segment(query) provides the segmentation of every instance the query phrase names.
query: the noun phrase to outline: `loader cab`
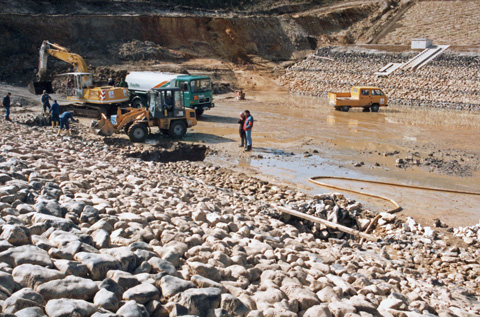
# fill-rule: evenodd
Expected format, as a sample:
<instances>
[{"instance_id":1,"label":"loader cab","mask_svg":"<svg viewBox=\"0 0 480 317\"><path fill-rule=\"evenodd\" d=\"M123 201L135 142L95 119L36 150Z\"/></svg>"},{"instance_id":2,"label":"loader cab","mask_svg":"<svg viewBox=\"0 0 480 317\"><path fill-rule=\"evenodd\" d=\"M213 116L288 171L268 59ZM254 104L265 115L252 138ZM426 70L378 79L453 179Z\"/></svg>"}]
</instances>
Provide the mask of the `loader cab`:
<instances>
[{"instance_id":1,"label":"loader cab","mask_svg":"<svg viewBox=\"0 0 480 317\"><path fill-rule=\"evenodd\" d=\"M185 111L183 102L184 98L184 93L181 89L177 88L159 88L150 90L147 95L148 104L148 108L151 116L156 119L168 118L183 117L185 116Z\"/></svg>"}]
</instances>

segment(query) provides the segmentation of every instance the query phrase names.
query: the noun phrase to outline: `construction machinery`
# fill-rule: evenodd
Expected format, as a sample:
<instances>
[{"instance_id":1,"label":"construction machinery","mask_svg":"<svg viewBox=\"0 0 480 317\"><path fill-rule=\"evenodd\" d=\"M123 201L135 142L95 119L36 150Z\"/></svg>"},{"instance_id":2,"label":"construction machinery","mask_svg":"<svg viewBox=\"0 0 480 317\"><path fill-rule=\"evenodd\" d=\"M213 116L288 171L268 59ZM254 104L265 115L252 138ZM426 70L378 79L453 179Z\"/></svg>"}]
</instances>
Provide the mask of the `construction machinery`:
<instances>
[{"instance_id":1,"label":"construction machinery","mask_svg":"<svg viewBox=\"0 0 480 317\"><path fill-rule=\"evenodd\" d=\"M68 109L78 113L95 114L106 113L114 111L118 105L129 102L129 96L128 89L124 87L116 87L108 86L94 87L93 82L92 73L89 73L87 65L83 58L79 55L71 52L66 48L54 43L47 41L43 41L39 53L39 70L37 75L40 80L30 84L28 88L31 93L36 94L40 94L45 90L49 93L53 93L52 85L50 81L45 81L47 70L47 65L48 55L53 56L72 65L76 71L58 75L65 77L65 88L67 99L73 103L77 103L82 104Z\"/></svg>"},{"instance_id":2,"label":"construction machinery","mask_svg":"<svg viewBox=\"0 0 480 317\"><path fill-rule=\"evenodd\" d=\"M125 108L118 108L116 116L112 116L110 121L105 114L101 114L101 119L96 126L98 130L97 134L107 136L123 131L127 133L132 142L143 142L150 133L152 127L158 127L161 132L168 135L172 138L178 139L184 136L188 127L191 127L197 124L195 110L184 107L184 93L180 88L160 88L150 90L147 95L147 108L143 107L135 108L131 107Z\"/></svg>"},{"instance_id":3,"label":"construction machinery","mask_svg":"<svg viewBox=\"0 0 480 317\"><path fill-rule=\"evenodd\" d=\"M215 106L213 102L213 92L210 77L204 76L180 74L157 72L130 72L125 79L128 86L131 98L131 103L132 107L140 107L146 105L146 95L149 90L153 88L168 87L178 87L184 91L184 101L185 107L195 109L197 118L203 114L205 110L209 110Z\"/></svg>"},{"instance_id":4,"label":"construction machinery","mask_svg":"<svg viewBox=\"0 0 480 317\"><path fill-rule=\"evenodd\" d=\"M337 110L348 112L351 107L362 107L363 111L367 112L371 110L373 112L378 112L380 107L387 107L387 98L381 89L377 87L363 86L355 86L357 87L352 87L351 92L328 92L329 104L331 105Z\"/></svg>"}]
</instances>

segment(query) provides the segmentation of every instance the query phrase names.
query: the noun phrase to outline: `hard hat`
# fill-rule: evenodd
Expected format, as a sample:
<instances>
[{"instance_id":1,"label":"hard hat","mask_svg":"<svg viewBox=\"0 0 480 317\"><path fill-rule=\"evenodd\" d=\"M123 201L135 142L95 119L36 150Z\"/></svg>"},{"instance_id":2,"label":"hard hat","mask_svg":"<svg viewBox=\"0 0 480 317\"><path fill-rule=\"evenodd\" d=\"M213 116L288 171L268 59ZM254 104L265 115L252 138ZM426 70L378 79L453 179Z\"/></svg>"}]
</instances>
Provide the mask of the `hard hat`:
<instances>
[{"instance_id":1,"label":"hard hat","mask_svg":"<svg viewBox=\"0 0 480 317\"><path fill-rule=\"evenodd\" d=\"M43 93L47 93L47 91L45 90L43 90Z\"/></svg>"}]
</instances>

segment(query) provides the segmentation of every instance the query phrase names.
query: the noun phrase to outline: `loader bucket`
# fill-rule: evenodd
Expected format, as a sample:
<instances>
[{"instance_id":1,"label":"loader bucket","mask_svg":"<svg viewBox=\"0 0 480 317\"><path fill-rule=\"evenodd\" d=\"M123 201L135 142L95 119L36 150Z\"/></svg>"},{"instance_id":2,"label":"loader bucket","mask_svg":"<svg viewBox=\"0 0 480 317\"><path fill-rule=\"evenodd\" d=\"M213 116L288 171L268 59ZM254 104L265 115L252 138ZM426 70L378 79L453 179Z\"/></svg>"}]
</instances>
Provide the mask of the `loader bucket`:
<instances>
[{"instance_id":1,"label":"loader bucket","mask_svg":"<svg viewBox=\"0 0 480 317\"><path fill-rule=\"evenodd\" d=\"M112 123L108 120L106 116L102 113L100 121L97 124L97 128L100 130L96 133L99 135L106 136L110 136L116 132L116 129Z\"/></svg>"},{"instance_id":2,"label":"loader bucket","mask_svg":"<svg viewBox=\"0 0 480 317\"><path fill-rule=\"evenodd\" d=\"M38 95L42 94L45 89L49 94L54 93L51 81L40 81L38 82L31 82L28 86L28 91L33 94Z\"/></svg>"}]
</instances>

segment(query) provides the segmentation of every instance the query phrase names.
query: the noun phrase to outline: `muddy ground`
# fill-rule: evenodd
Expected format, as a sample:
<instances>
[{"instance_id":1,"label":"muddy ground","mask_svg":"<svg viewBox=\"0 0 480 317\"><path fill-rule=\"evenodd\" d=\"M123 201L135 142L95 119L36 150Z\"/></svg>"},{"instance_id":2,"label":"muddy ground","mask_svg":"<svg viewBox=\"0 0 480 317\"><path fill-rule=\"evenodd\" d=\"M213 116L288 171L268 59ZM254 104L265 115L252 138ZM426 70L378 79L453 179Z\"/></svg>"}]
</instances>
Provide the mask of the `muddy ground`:
<instances>
[{"instance_id":1,"label":"muddy ground","mask_svg":"<svg viewBox=\"0 0 480 317\"><path fill-rule=\"evenodd\" d=\"M189 130L183 142L177 144L154 130L146 144L132 144L124 134L105 138L104 142L129 156L156 161L207 160L241 173L254 174L259 178L299 188L310 194L337 191L330 188L320 188L308 182L308 178L317 175L345 177L474 192L480 188L480 147L474 142L480 126L480 114L441 109L415 109L399 105L393 105L376 113L365 113L353 110L347 113L335 111L328 106L327 99L292 95L284 91L256 93L247 91L247 100L237 101L232 93L215 96L215 108L205 113L198 125ZM412 216L421 223L430 226L436 217L451 226L476 225L480 216L478 212L479 196L443 193L374 185L363 183L328 180L332 184L359 191L364 191L394 199L404 208L400 216ZM2 86L0 92L10 90L14 92L13 100L26 106L14 108L13 118L22 122L40 110L37 98L28 94L25 89ZM245 154L239 146L237 117L244 109L250 109L256 121L253 136L253 152ZM344 191L346 195L359 200L373 210L383 211L393 207L383 201ZM89 127L91 119L82 118L74 134L93 139L103 138L92 133Z\"/></svg>"}]
</instances>

